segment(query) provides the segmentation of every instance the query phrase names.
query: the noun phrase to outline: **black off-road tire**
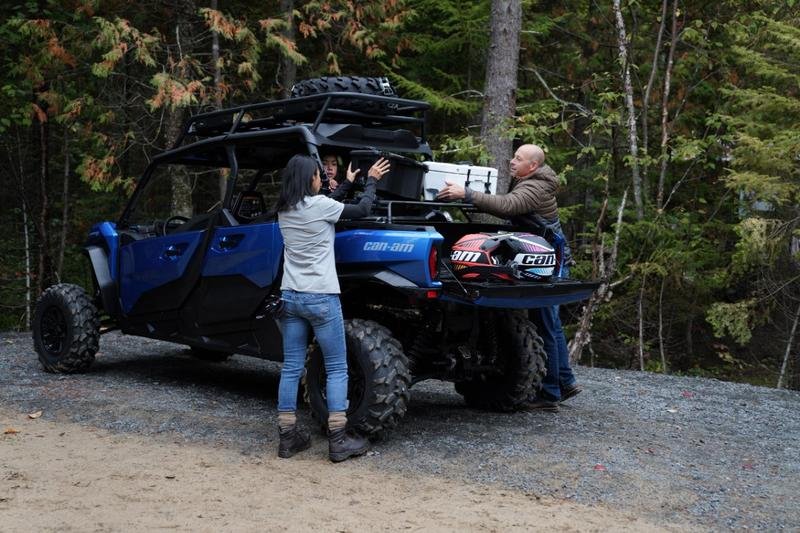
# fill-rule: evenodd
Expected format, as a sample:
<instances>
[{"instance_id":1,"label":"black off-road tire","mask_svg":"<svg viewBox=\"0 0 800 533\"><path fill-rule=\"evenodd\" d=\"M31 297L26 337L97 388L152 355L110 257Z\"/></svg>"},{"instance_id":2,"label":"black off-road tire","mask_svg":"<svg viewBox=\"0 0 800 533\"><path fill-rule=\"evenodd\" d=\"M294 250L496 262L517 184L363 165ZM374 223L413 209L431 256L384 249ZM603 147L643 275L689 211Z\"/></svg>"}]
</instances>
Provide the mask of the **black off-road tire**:
<instances>
[{"instance_id":1,"label":"black off-road tire","mask_svg":"<svg viewBox=\"0 0 800 533\"><path fill-rule=\"evenodd\" d=\"M388 329L371 320L353 319L345 321L345 333L348 357L348 391L349 407L347 413L349 427L359 430L363 435L376 436L388 429L394 428L405 414L410 398L411 377L408 368L408 361L399 342L392 337ZM310 353L305 380L305 395L314 416L324 428L327 423L328 412L325 391L326 377L322 355L318 345L313 345Z\"/></svg>"},{"instance_id":2,"label":"black off-road tire","mask_svg":"<svg viewBox=\"0 0 800 533\"><path fill-rule=\"evenodd\" d=\"M59 284L50 287L43 292L36 305L32 330L34 346L40 361L46 371L57 373L74 373L84 371L94 362L95 356L99 348L100 322L98 310L82 287L71 284Z\"/></svg>"},{"instance_id":3,"label":"black off-road tire","mask_svg":"<svg viewBox=\"0 0 800 533\"><path fill-rule=\"evenodd\" d=\"M496 374L482 374L468 381L457 382L454 389L464 397L468 406L479 409L508 412L520 409L529 397L535 395L541 388L542 381L546 373L547 356L542 339L538 334L535 326L523 313L510 311L495 313L495 325L497 329L497 355L495 363L503 372Z\"/></svg>"},{"instance_id":4,"label":"black off-road tire","mask_svg":"<svg viewBox=\"0 0 800 533\"><path fill-rule=\"evenodd\" d=\"M296 83L292 88L291 94L292 98L322 94L333 92L352 92L369 95L376 95L392 97L397 97L396 93L389 83L388 79L384 77L351 77L324 77L305 80ZM336 98L331 101L330 107L334 108L358 111L370 114L388 114L395 110L397 106L383 102L359 100L348 98ZM320 101L308 104L315 110L321 108L324 103Z\"/></svg>"},{"instance_id":5,"label":"black off-road tire","mask_svg":"<svg viewBox=\"0 0 800 533\"><path fill-rule=\"evenodd\" d=\"M195 358L203 361L212 362L226 362L232 355L231 353L222 351L198 347L190 346L189 351L190 355Z\"/></svg>"}]
</instances>

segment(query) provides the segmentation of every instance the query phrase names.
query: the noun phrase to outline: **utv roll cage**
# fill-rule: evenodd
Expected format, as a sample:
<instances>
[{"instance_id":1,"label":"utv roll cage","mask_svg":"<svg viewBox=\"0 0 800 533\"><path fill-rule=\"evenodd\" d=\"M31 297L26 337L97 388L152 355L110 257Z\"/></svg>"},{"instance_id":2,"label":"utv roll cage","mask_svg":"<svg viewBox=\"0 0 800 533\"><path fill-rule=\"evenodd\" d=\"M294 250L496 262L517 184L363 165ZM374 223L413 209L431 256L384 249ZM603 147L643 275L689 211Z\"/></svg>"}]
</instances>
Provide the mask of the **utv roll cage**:
<instances>
[{"instance_id":1,"label":"utv roll cage","mask_svg":"<svg viewBox=\"0 0 800 533\"><path fill-rule=\"evenodd\" d=\"M194 115L187 120L182 131L172 148L154 157L144 172L133 194L118 221L119 228L127 227L131 213L155 168L164 163L221 167L230 169L223 207L228 209L232 201L235 180L240 169L258 169L283 166L293 154L303 150L319 160L318 150L322 146L351 150L362 149L413 154L430 161L433 155L425 136L425 116L431 105L425 102L385 96L344 92L332 92L322 94L251 104ZM259 147L246 154L237 153L237 146L257 143ZM267 145L271 139L284 148L272 150ZM407 129L390 129L398 126L412 127L418 130L418 135ZM367 113L352 108L378 109L382 111ZM286 139L295 139L294 147L285 147Z\"/></svg>"},{"instance_id":2,"label":"utv roll cage","mask_svg":"<svg viewBox=\"0 0 800 533\"><path fill-rule=\"evenodd\" d=\"M178 149L189 135L199 139L267 131L302 124L316 137L325 137L334 142L344 129L335 129L332 135L320 130L322 123L349 126L358 125L373 128L386 128L407 125L420 127L420 134L416 142L419 146L409 152L433 156L425 139L425 112L431 108L426 102L376 95L358 95L347 92L332 92L321 94L252 104L195 115L187 121L181 134L173 146L173 150ZM349 107L356 107L360 104L380 104L387 114L371 113L342 108L343 102ZM368 140L396 140L385 131L382 137Z\"/></svg>"}]
</instances>

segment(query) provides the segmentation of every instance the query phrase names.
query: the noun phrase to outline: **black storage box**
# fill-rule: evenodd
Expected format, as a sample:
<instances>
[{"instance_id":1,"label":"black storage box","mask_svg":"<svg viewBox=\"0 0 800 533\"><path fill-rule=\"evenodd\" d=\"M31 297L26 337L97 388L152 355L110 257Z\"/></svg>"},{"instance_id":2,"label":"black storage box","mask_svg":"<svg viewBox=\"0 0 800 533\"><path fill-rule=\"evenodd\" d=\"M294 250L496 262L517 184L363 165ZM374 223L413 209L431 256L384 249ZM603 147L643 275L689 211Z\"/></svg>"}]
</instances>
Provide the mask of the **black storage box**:
<instances>
[{"instance_id":1,"label":"black storage box","mask_svg":"<svg viewBox=\"0 0 800 533\"><path fill-rule=\"evenodd\" d=\"M372 150L354 150L350 154L352 164L354 169L358 168L362 171L357 176L356 183L360 185L364 184L370 168L379 158L384 157L390 161L390 169L377 184L376 188L380 196L398 199L417 200L421 199L424 175L427 169L425 165L415 160L394 154Z\"/></svg>"}]
</instances>

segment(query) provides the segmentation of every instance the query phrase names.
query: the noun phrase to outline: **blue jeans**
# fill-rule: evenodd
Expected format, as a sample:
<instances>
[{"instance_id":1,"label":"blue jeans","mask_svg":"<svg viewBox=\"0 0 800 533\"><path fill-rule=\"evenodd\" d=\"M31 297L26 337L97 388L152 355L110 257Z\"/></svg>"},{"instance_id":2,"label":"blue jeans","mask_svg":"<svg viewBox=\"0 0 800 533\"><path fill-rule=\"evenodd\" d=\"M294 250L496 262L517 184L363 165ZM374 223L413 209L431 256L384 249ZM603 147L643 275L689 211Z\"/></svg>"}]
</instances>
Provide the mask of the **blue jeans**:
<instances>
[{"instance_id":1,"label":"blue jeans","mask_svg":"<svg viewBox=\"0 0 800 533\"><path fill-rule=\"evenodd\" d=\"M547 365L547 372L542 384L542 389L540 396L547 400L556 401L561 401L561 391L575 385L576 379L570 365L568 348L559 315L559 305L531 310L530 316L544 342L544 348L548 356ZM564 266L563 276L568 277L569 273L568 268Z\"/></svg>"},{"instance_id":2,"label":"blue jeans","mask_svg":"<svg viewBox=\"0 0 800 533\"><path fill-rule=\"evenodd\" d=\"M312 329L322 351L327 378L326 388L328 412L346 411L348 382L346 348L343 317L339 296L334 294L303 293L285 289L282 293L282 298L285 302L285 313L281 320L284 358L278 392L278 412L296 411L299 382L304 370L310 330Z\"/></svg>"}]
</instances>

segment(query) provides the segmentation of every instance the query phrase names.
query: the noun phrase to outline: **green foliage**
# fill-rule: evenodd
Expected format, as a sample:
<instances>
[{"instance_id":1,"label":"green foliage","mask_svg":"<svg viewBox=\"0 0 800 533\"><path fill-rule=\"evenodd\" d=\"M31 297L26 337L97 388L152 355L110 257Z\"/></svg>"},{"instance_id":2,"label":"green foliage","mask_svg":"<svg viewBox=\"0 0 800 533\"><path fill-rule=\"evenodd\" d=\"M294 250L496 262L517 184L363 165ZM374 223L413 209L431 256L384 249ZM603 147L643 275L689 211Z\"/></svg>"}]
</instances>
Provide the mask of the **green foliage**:
<instances>
[{"instance_id":1,"label":"green foliage","mask_svg":"<svg viewBox=\"0 0 800 533\"><path fill-rule=\"evenodd\" d=\"M712 304L708 311L706 318L713 328L714 334L718 337L729 336L735 341L741 345L747 344L752 338L751 324L753 323L753 314L755 306L755 300L749 299L733 303L727 303L719 302Z\"/></svg>"},{"instance_id":2,"label":"green foliage","mask_svg":"<svg viewBox=\"0 0 800 533\"><path fill-rule=\"evenodd\" d=\"M424 100L431 104L432 109L443 113L447 115L471 115L475 113L479 110L479 104L475 101L467 101L448 96L426 87L399 74L393 72L389 72L389 77L397 89L407 98Z\"/></svg>"},{"instance_id":3,"label":"green foliage","mask_svg":"<svg viewBox=\"0 0 800 533\"><path fill-rule=\"evenodd\" d=\"M334 73L388 76L402 95L432 103L425 129L438 161L488 163L488 153L479 140L491 3L484 0L313 1L297 3L293 14L279 12L278 3L230 1L211 11L203 2L13 2L0 19L0 157L1 196L6 205L28 205L31 251L58 249L64 172L72 194L63 278L79 277L79 247L91 221L116 218L128 193L154 153L174 139L180 117L208 108L271 98L278 93L284 58L298 66L298 79ZM663 340L670 371L729 377L759 371L749 356L758 351L769 364L782 347L764 340L785 337L783 310L799 297L797 246L790 248L800 229L800 62L800 19L797 2L776 3L765 0L707 2L681 1L667 118L668 142L661 161L661 97L670 39L668 18L662 49L653 56L661 2L628 2L623 13L629 23L635 106L649 134L639 131L645 197L645 218L638 222L630 206L624 214L612 294L597 311L591 336L599 365L638 365L638 302L642 298L646 366L660 372L659 342ZM506 137L542 145L563 186L559 201L560 215L578 263L571 271L578 278L597 277L601 263L609 261L616 228L616 209L631 181L615 29L609 3L571 0L564 2L524 2L515 115L507 118ZM7 208L0 216L8 232L0 243L6 253L0 264L0 327L20 327L22 211ZM42 189L48 200L49 237L41 237ZM49 175L41 185L41 135L47 142ZM655 210L656 188L664 162L664 207ZM654 68L655 81L645 114L643 90ZM219 61L211 60L212 34L220 40ZM294 40L285 34L289 19L295 26ZM714 340L715 335L732 339L729 347Z\"/></svg>"},{"instance_id":4,"label":"green foliage","mask_svg":"<svg viewBox=\"0 0 800 533\"><path fill-rule=\"evenodd\" d=\"M435 159L438 161L449 161L453 162L462 161L469 161L479 165L484 165L488 164L489 156L484 145L481 143L479 138L467 134L460 136L449 136L441 138L438 144L438 148L435 152Z\"/></svg>"},{"instance_id":5,"label":"green foliage","mask_svg":"<svg viewBox=\"0 0 800 533\"><path fill-rule=\"evenodd\" d=\"M743 219L736 227L736 232L739 237L732 259L732 270L735 275L744 275L764 265L774 261L779 243L773 236L777 225L777 221L754 217Z\"/></svg>"},{"instance_id":6,"label":"green foliage","mask_svg":"<svg viewBox=\"0 0 800 533\"><path fill-rule=\"evenodd\" d=\"M735 66L736 81L721 92L728 98L729 106L721 118L733 133L732 164L727 181L728 187L734 190L743 190L751 197L780 206L797 205L800 201L800 166L796 163L800 149L800 95L797 90L800 79L800 66L784 60L788 57L796 57L800 51L800 32L797 28L798 18L781 21L757 12L730 26L730 34L737 45L731 48L731 61Z\"/></svg>"}]
</instances>

